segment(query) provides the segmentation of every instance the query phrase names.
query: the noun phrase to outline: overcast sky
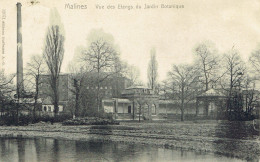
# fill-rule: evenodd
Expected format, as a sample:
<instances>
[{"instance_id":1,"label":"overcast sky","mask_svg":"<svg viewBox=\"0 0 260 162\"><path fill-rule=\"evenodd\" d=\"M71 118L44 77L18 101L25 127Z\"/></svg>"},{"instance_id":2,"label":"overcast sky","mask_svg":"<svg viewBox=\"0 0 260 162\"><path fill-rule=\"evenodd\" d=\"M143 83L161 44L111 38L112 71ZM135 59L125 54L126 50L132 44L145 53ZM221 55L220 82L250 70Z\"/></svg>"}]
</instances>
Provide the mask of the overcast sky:
<instances>
[{"instance_id":1,"label":"overcast sky","mask_svg":"<svg viewBox=\"0 0 260 162\"><path fill-rule=\"evenodd\" d=\"M256 47L260 40L260 0L217 0L213 1L205 0L151 0L147 1L133 0L102 0L98 1L86 0L61 0L51 1L37 0L40 2L35 5L30 5L28 0L22 0L22 21L23 43L24 67L32 54L41 54L42 52L47 26L49 25L50 9L56 7L61 17L65 32L65 53L62 71L65 72L69 61L73 58L74 52L76 47L82 45L86 45L86 39L89 32L93 29L102 29L107 33L114 35L115 43L119 45L121 53L121 58L125 61L138 67L141 73L141 80L147 82L147 69L151 48L155 47L157 53L159 80L164 80L172 64L186 63L192 62L193 54L192 50L196 44L208 40L214 42L220 54L231 49L233 45L239 50L245 61L250 54ZM10 1L0 2L0 9L6 9L5 29L5 51L6 59L5 72L12 73L16 72L16 1ZM145 3L158 5L163 4L175 4L184 5L184 9L161 9L107 10L97 10L94 4L101 4L106 5L111 4L116 5L120 4L136 6L137 3L143 7ZM65 9L66 3L74 4L87 5L89 9Z\"/></svg>"}]
</instances>

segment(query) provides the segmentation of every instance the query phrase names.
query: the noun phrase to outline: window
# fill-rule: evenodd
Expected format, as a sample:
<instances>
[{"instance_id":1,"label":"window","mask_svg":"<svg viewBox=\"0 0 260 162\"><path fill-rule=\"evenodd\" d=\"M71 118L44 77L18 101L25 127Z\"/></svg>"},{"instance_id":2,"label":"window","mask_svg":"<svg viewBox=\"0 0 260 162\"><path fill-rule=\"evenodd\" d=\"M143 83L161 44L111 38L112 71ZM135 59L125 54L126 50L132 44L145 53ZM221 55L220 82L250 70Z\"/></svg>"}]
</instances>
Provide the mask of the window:
<instances>
[{"instance_id":1,"label":"window","mask_svg":"<svg viewBox=\"0 0 260 162\"><path fill-rule=\"evenodd\" d=\"M156 107L153 103L151 110L152 108L152 114L155 115L156 113Z\"/></svg>"},{"instance_id":2,"label":"window","mask_svg":"<svg viewBox=\"0 0 260 162\"><path fill-rule=\"evenodd\" d=\"M128 113L131 113L131 106L128 106Z\"/></svg>"},{"instance_id":3,"label":"window","mask_svg":"<svg viewBox=\"0 0 260 162\"><path fill-rule=\"evenodd\" d=\"M51 111L51 106L48 106L48 111Z\"/></svg>"},{"instance_id":4,"label":"window","mask_svg":"<svg viewBox=\"0 0 260 162\"><path fill-rule=\"evenodd\" d=\"M44 111L47 111L47 107L45 105L44 107Z\"/></svg>"},{"instance_id":5,"label":"window","mask_svg":"<svg viewBox=\"0 0 260 162\"><path fill-rule=\"evenodd\" d=\"M59 107L59 110L57 111L62 112L63 110L63 106L61 104Z\"/></svg>"}]
</instances>

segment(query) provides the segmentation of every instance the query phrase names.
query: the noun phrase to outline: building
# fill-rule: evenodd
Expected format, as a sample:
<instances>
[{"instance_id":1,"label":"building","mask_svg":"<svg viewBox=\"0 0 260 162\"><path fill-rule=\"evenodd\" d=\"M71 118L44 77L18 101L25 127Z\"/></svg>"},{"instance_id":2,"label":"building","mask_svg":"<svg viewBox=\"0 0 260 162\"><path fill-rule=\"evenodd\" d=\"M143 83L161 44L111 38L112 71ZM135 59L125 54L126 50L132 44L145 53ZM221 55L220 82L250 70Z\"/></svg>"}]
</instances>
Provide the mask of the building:
<instances>
[{"instance_id":1,"label":"building","mask_svg":"<svg viewBox=\"0 0 260 162\"><path fill-rule=\"evenodd\" d=\"M118 76L111 76L105 79L100 83L99 92L101 98L111 98L120 97L124 89L128 86L129 82L125 77L117 75ZM59 79L59 108L58 113L71 113L69 102L73 102L74 98L72 91L73 87L73 79L72 75L68 74L60 74ZM44 114L54 114L54 107L51 95L52 95L51 85L49 81L51 75L46 74L40 75L39 82L39 97L41 100L42 105L40 111ZM82 100L89 103L85 105L87 105L90 107L96 107L96 97L98 86L96 80L96 73L87 73L82 82L81 90L85 95Z\"/></svg>"},{"instance_id":2,"label":"building","mask_svg":"<svg viewBox=\"0 0 260 162\"><path fill-rule=\"evenodd\" d=\"M147 120L176 119L180 119L181 114L180 107L178 101L168 100L160 100L159 95L155 94L153 90L148 88L144 86L132 86L125 89L121 94L121 98L117 98L103 99L102 104L105 112L113 114L114 118L118 120ZM186 116L196 116L196 109L195 105L192 101L187 107L184 112Z\"/></svg>"},{"instance_id":3,"label":"building","mask_svg":"<svg viewBox=\"0 0 260 162\"><path fill-rule=\"evenodd\" d=\"M115 118L118 119L133 119L133 120L138 118L146 119L150 119L157 114L156 111L158 107L158 104L159 96L154 94L154 92L150 89L146 87L140 86L132 86L127 88L122 92L121 97L122 98L118 98L106 99L102 100L102 105L104 109L105 112L111 113L115 114Z\"/></svg>"},{"instance_id":4,"label":"building","mask_svg":"<svg viewBox=\"0 0 260 162\"><path fill-rule=\"evenodd\" d=\"M196 115L203 118L204 117L214 119L218 119L223 118L225 117L226 109L226 105L227 97L223 94L219 92L214 89L211 89L207 91L196 97Z\"/></svg>"},{"instance_id":5,"label":"building","mask_svg":"<svg viewBox=\"0 0 260 162\"><path fill-rule=\"evenodd\" d=\"M51 95L52 95L50 80L50 75L46 74L42 75L40 75L39 80L39 97L41 100L42 105L41 106L40 110L42 113L43 114L53 114L54 112L54 107ZM58 112L60 113L64 112L64 110L68 104L69 98L69 74L60 74L59 79L59 108Z\"/></svg>"}]
</instances>

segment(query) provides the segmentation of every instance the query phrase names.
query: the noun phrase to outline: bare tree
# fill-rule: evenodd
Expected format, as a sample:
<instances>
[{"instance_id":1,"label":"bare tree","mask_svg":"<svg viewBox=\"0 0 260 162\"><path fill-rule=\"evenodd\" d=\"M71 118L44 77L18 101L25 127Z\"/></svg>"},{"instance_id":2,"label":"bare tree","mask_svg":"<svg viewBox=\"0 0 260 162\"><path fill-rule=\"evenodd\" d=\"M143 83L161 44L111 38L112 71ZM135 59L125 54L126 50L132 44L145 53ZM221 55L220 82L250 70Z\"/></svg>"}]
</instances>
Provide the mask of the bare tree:
<instances>
[{"instance_id":1,"label":"bare tree","mask_svg":"<svg viewBox=\"0 0 260 162\"><path fill-rule=\"evenodd\" d=\"M148 87L149 87L155 91L157 87L158 73L158 63L156 59L156 52L154 48L151 51L151 57L148 67Z\"/></svg>"},{"instance_id":2,"label":"bare tree","mask_svg":"<svg viewBox=\"0 0 260 162\"><path fill-rule=\"evenodd\" d=\"M137 105L137 109L138 119L139 123L141 120L141 115L144 121L146 119L145 116L145 111L144 113L145 109L145 106L148 102L146 98L143 96L141 96L135 99L135 101L136 104L134 105Z\"/></svg>"},{"instance_id":3,"label":"bare tree","mask_svg":"<svg viewBox=\"0 0 260 162\"><path fill-rule=\"evenodd\" d=\"M242 104L238 104L240 103L240 100L242 103L240 91L241 89L241 84L244 74L246 67L245 69L244 63L240 57L240 56L237 51L233 48L224 56L226 75L225 80L227 81L226 84L227 85L223 87L226 91L228 94L228 100L227 111L229 112L229 116L231 115L231 111L233 110L238 111L241 111L237 109L242 109ZM239 101L239 102L235 102L235 101Z\"/></svg>"},{"instance_id":4,"label":"bare tree","mask_svg":"<svg viewBox=\"0 0 260 162\"><path fill-rule=\"evenodd\" d=\"M125 63L122 62L120 58L120 57L117 56L117 53L116 56L113 61L114 62L112 66L114 67L113 72L112 70L112 75L114 75L114 79L112 79L112 84L115 85L113 89L113 93L114 97L118 97L117 98L121 96L121 93L122 87L119 86L120 82L119 84L120 81L119 81L121 77L123 77L125 72L124 72L126 68L126 67Z\"/></svg>"},{"instance_id":5,"label":"bare tree","mask_svg":"<svg viewBox=\"0 0 260 162\"><path fill-rule=\"evenodd\" d=\"M50 76L49 80L52 92L51 97L53 102L54 108L54 112L56 116L58 112L59 98L59 76L62 63L64 54L64 37L60 32L59 26L51 26L48 30L46 38L46 41L43 55L49 71L50 75Z\"/></svg>"},{"instance_id":6,"label":"bare tree","mask_svg":"<svg viewBox=\"0 0 260 162\"><path fill-rule=\"evenodd\" d=\"M127 65L126 70L125 76L129 79L130 83L130 87L131 86L135 85L140 84L140 80L139 79L140 75L140 71L139 70L136 66L132 65Z\"/></svg>"},{"instance_id":7,"label":"bare tree","mask_svg":"<svg viewBox=\"0 0 260 162\"><path fill-rule=\"evenodd\" d=\"M198 95L198 76L195 71L193 66L189 65L173 65L173 69L168 73L171 86L172 86L173 100L174 98L177 102L180 108L181 112L181 121L184 121L184 111L190 101L194 100L196 96L197 93Z\"/></svg>"},{"instance_id":8,"label":"bare tree","mask_svg":"<svg viewBox=\"0 0 260 162\"><path fill-rule=\"evenodd\" d=\"M258 48L259 49L257 49L251 53L251 57L250 55L249 61L253 67L255 71L259 74L260 74L260 44Z\"/></svg>"},{"instance_id":9,"label":"bare tree","mask_svg":"<svg viewBox=\"0 0 260 162\"><path fill-rule=\"evenodd\" d=\"M213 45L207 42L206 42L198 45L195 49L195 55L197 56L198 60L198 69L201 74L201 75L200 79L204 86L206 91L209 90L210 83L211 84L213 84L217 79L216 73L218 66L218 59L216 55L216 51L217 52Z\"/></svg>"},{"instance_id":10,"label":"bare tree","mask_svg":"<svg viewBox=\"0 0 260 162\"><path fill-rule=\"evenodd\" d=\"M174 95L173 93L175 89L173 85L172 84L172 80L170 79L165 79L160 85L160 93L162 97L163 100L173 99L173 95Z\"/></svg>"},{"instance_id":11,"label":"bare tree","mask_svg":"<svg viewBox=\"0 0 260 162\"><path fill-rule=\"evenodd\" d=\"M70 89L73 95L73 97L75 100L75 108L73 114L76 116L74 117L79 117L80 115L80 101L82 96L82 92L84 84L84 80L86 76L86 70L83 69L83 67L80 67L78 68L71 63L69 64L70 78L70 79L72 87Z\"/></svg>"},{"instance_id":12,"label":"bare tree","mask_svg":"<svg viewBox=\"0 0 260 162\"><path fill-rule=\"evenodd\" d=\"M226 54L225 54L224 58L226 71L226 75L228 79L228 95L231 96L234 89L234 88L240 84L241 84L241 80L245 71L245 68L244 63L241 58L237 51L232 48L233 49Z\"/></svg>"},{"instance_id":13,"label":"bare tree","mask_svg":"<svg viewBox=\"0 0 260 162\"><path fill-rule=\"evenodd\" d=\"M13 96L11 94L16 91L15 87L12 87L12 82L15 76L16 75L9 76L11 77L6 77L3 72L0 72L0 105L1 117L3 113L10 104L10 102L12 102L13 98L12 100Z\"/></svg>"},{"instance_id":14,"label":"bare tree","mask_svg":"<svg viewBox=\"0 0 260 162\"><path fill-rule=\"evenodd\" d=\"M97 94L96 100L97 108L98 112L100 108L100 97L101 99L100 89L101 83L109 77L118 73L121 68L116 68L115 60L118 60L118 54L111 44L110 44L102 39L101 39L91 42L91 43L88 49L88 50L83 51L83 55L82 59L88 64L92 67L92 71L96 73L97 75L96 84L97 82L97 91L96 96Z\"/></svg>"},{"instance_id":15,"label":"bare tree","mask_svg":"<svg viewBox=\"0 0 260 162\"><path fill-rule=\"evenodd\" d=\"M12 82L15 76L16 75L11 75L10 77L6 77L2 71L0 73L0 93L1 91L2 90L8 87Z\"/></svg>"},{"instance_id":16,"label":"bare tree","mask_svg":"<svg viewBox=\"0 0 260 162\"><path fill-rule=\"evenodd\" d=\"M28 79L26 80L29 81L31 83L33 91L34 91L33 97L34 99L33 113L33 117L35 120L35 116L36 108L38 103L39 95L39 87L42 82L40 79L40 75L41 75L46 72L45 66L44 64L44 60L43 56L39 55L33 55L30 60L27 64L26 71L26 75Z\"/></svg>"},{"instance_id":17,"label":"bare tree","mask_svg":"<svg viewBox=\"0 0 260 162\"><path fill-rule=\"evenodd\" d=\"M243 83L244 81L243 85L244 83L244 88L243 95L245 99L244 98L245 102L245 111L249 118L249 115L252 115L252 112L256 105L257 105L260 98L260 93L255 88L255 82L256 80L252 77L251 77L248 75L247 75L244 80Z\"/></svg>"}]
</instances>

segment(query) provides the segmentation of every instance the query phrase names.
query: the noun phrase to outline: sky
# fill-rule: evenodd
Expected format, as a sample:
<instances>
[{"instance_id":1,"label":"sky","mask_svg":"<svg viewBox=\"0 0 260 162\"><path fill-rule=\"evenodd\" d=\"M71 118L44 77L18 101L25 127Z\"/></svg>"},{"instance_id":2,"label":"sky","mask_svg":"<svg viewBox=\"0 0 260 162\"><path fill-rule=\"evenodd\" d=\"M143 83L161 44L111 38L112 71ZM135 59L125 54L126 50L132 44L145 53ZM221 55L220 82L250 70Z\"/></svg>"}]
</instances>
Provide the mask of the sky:
<instances>
[{"instance_id":1,"label":"sky","mask_svg":"<svg viewBox=\"0 0 260 162\"><path fill-rule=\"evenodd\" d=\"M156 50L158 65L159 82L164 80L173 64L192 63L194 56L193 49L197 44L205 41L209 41L213 42L218 50L219 55L228 51L234 46L240 53L245 62L253 50L255 50L260 41L260 0L216 0L212 1L204 0L151 0L147 1L133 0L100 0L96 1L92 0L57 0L53 1L43 0L39 0L35 5L31 5L29 0L21 0L22 6L23 58L24 56L24 68L33 54L42 54L47 27L50 23L50 9L56 8L63 24L65 36L65 42L64 46L65 50L62 68L62 72L66 72L68 64L72 59L76 48L87 44L87 35L94 29L101 29L105 32L111 34L114 38L116 44L120 47L121 59L127 62L128 64L137 66L140 69L141 79L145 84L147 81L147 69L150 56L150 50L154 47ZM8 74L16 72L16 5L17 1L11 0L7 1L0 1L1 31L1 52L4 40L4 47L5 65L0 67L5 69ZM133 6L140 5L143 9L134 9L130 10L117 8L120 4ZM160 8L162 4L184 5L184 8L178 9ZM87 9L71 9L65 8L66 4L75 5L87 5ZM116 9L96 9L96 5L104 5L105 8L109 5L115 5ZM151 4L158 5L158 9L144 9L144 4ZM6 18L2 21L4 9L6 13Z\"/></svg>"}]
</instances>

